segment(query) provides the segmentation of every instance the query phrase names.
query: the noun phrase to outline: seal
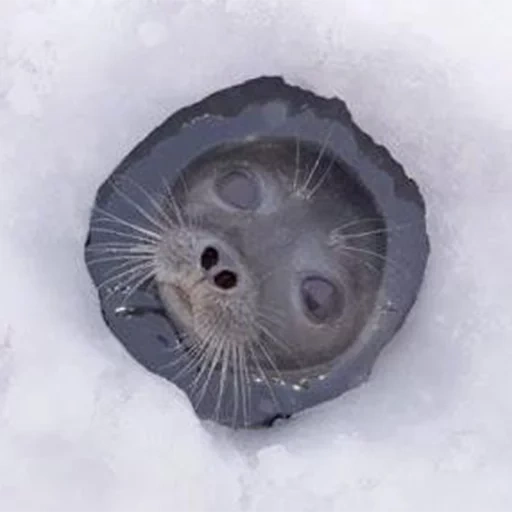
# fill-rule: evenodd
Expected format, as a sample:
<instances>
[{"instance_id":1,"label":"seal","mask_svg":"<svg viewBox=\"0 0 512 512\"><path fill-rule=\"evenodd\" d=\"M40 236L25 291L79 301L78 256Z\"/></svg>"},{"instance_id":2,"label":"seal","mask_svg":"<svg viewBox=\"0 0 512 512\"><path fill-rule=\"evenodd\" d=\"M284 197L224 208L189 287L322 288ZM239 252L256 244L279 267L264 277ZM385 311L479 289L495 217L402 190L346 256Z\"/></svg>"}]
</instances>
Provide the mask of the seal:
<instances>
[{"instance_id":1,"label":"seal","mask_svg":"<svg viewBox=\"0 0 512 512\"><path fill-rule=\"evenodd\" d=\"M128 337L127 348L147 367L186 389L198 414L235 427L263 425L337 395L365 379L379 350L398 328L413 303L422 278L428 252L423 204L417 188L382 149L372 167L351 165L346 126L375 153L375 146L340 113L340 101L322 100L277 79L263 78L232 88L172 117L129 156L98 192L85 258L99 292L107 322L122 341ZM186 135L182 141L198 143L198 126L215 139L194 150L171 150L166 141ZM298 135L314 122L304 123L312 112L324 114L316 138ZM244 115L266 127L255 131L239 121ZM165 156L182 155L177 169ZM223 96L226 113L217 112ZM251 110L251 91L258 107ZM205 106L210 115L197 115ZM240 92L250 99L240 102Z\"/></svg>"}]
</instances>

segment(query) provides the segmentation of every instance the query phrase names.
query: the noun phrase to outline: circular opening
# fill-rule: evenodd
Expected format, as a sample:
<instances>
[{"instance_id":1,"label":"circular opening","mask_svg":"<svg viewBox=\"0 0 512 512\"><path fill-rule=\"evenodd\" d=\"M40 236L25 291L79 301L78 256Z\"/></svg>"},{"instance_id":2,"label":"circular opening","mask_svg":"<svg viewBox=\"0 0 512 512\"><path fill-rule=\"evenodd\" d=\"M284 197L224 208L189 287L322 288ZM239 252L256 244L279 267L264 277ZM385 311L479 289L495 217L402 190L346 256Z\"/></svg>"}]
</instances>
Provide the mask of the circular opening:
<instances>
[{"instance_id":1,"label":"circular opening","mask_svg":"<svg viewBox=\"0 0 512 512\"><path fill-rule=\"evenodd\" d=\"M218 252L214 247L208 246L203 252L201 256L201 266L204 270L208 271L217 264L219 260L219 256Z\"/></svg>"},{"instance_id":2,"label":"circular opening","mask_svg":"<svg viewBox=\"0 0 512 512\"><path fill-rule=\"evenodd\" d=\"M416 186L389 154L354 126L343 104L285 84L280 79L264 77L221 91L192 107L181 110L131 152L97 194L87 246L87 266L99 292L104 319L133 356L148 369L176 383L189 394L199 415L236 426L260 425L326 400L364 380L377 353L399 328L416 297L428 253L423 200ZM222 298L219 310L234 313L223 305L241 299L254 282L258 288L251 295L257 304L263 334L253 342L251 353L242 353L243 344L205 345L206 353L217 353L215 361L206 361L187 330L189 308L180 304L191 299L180 286L188 281L172 271L164 273L160 265L172 265L194 277L198 266L210 275L205 296ZM147 283L141 281L148 269L145 258L155 253L154 242L141 250L142 234L156 231L152 218L166 223L169 218L182 226L201 229L205 236L191 247L184 243L184 258L175 258L173 244L182 242L173 236L163 236L158 254L159 276ZM224 263L224 243L228 248L225 255L238 254L243 265ZM172 184L172 199L162 192L162 181ZM183 301L167 277L180 278L178 292L183 291ZM158 340L163 336L172 341L172 350ZM118 315L120 308L141 314ZM219 361L226 361L227 371L219 371ZM323 324L330 314L335 315L327 328ZM307 279L328 276L327 282ZM405 233L400 226L415 225Z\"/></svg>"},{"instance_id":3,"label":"circular opening","mask_svg":"<svg viewBox=\"0 0 512 512\"><path fill-rule=\"evenodd\" d=\"M214 277L214 281L217 286L222 289L226 290L234 288L236 285L238 280L237 276L234 272L227 270L223 270Z\"/></svg>"}]
</instances>

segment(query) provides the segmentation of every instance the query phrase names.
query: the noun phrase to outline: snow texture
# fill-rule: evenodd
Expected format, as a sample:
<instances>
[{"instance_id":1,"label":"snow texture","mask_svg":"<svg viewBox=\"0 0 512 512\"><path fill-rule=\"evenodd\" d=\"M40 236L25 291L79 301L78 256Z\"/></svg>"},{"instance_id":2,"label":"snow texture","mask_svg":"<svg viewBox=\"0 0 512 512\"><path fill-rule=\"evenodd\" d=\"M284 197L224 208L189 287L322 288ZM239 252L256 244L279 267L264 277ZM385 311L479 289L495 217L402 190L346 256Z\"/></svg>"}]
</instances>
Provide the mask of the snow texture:
<instances>
[{"instance_id":1,"label":"snow texture","mask_svg":"<svg viewBox=\"0 0 512 512\"><path fill-rule=\"evenodd\" d=\"M6 511L343 511L370 510L453 511L512 510L512 315L512 243L509 239L512 214L512 60L511 3L507 0L91 0L2 0L0 7L0 270L3 293L0 299L0 511ZM324 95L344 97L360 126L389 149L421 187L427 202L432 252L424 287L406 325L380 358L368 384L267 431L235 432L197 420L183 392L144 370L127 355L103 323L94 290L83 261L83 244L95 191L117 163L146 134L178 108L220 88L263 74L282 74L290 82Z\"/></svg>"}]
</instances>

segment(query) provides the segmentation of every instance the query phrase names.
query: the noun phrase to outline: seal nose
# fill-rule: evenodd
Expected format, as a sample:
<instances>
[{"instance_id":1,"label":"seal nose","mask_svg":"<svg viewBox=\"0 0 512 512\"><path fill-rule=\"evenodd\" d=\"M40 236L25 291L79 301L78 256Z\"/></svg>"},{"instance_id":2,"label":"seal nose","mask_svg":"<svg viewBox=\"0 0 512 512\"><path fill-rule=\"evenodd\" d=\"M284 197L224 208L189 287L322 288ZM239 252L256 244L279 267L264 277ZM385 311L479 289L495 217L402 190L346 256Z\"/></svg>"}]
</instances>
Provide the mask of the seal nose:
<instances>
[{"instance_id":1,"label":"seal nose","mask_svg":"<svg viewBox=\"0 0 512 512\"><path fill-rule=\"evenodd\" d=\"M208 246L203 251L200 258L201 266L207 276L208 280L218 288L225 290L233 289L238 283L238 276L236 272L229 267L234 266L233 261L228 256L221 253L216 247Z\"/></svg>"}]
</instances>

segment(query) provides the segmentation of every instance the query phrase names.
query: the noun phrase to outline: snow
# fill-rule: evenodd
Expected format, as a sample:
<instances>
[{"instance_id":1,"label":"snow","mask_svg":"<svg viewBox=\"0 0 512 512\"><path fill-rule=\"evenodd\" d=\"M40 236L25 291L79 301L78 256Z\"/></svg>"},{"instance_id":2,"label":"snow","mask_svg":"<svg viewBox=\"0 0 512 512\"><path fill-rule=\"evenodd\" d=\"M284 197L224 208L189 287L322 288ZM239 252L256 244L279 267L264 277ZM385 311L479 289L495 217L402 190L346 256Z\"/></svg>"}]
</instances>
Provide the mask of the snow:
<instances>
[{"instance_id":1,"label":"snow","mask_svg":"<svg viewBox=\"0 0 512 512\"><path fill-rule=\"evenodd\" d=\"M512 509L512 401L509 396L512 383L512 243L507 239L512 212L512 84L510 19L512 6L507 0L379 0L72 0L4 0L0 5L0 271L4 293L0 298L0 511L260 510L328 510L495 511ZM290 82L345 99L357 122L378 141L386 145L420 185L427 201L432 254L421 296L402 331L381 357L368 384L269 430L239 433L197 420L183 392L147 372L127 356L105 326L81 255L89 212L98 185L137 142L175 110L219 88L262 74L283 74Z\"/></svg>"}]
</instances>

